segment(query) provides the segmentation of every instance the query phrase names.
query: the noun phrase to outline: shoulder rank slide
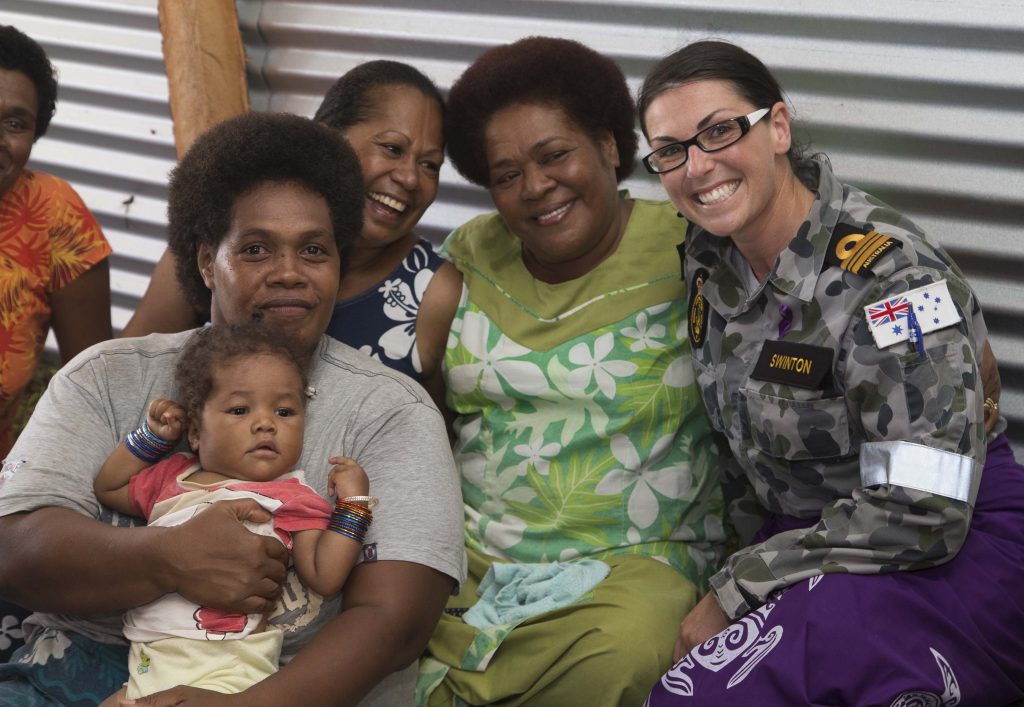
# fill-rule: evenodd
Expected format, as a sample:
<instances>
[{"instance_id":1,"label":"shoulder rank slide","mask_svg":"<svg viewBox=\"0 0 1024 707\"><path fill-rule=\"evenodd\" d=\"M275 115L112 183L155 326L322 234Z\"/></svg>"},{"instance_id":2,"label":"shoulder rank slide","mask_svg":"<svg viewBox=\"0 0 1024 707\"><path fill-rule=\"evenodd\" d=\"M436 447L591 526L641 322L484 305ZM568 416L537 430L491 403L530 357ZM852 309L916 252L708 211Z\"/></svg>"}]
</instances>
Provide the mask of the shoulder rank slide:
<instances>
[{"instance_id":1,"label":"shoulder rank slide","mask_svg":"<svg viewBox=\"0 0 1024 707\"><path fill-rule=\"evenodd\" d=\"M813 345L771 340L766 340L751 375L752 379L810 389L822 390L830 370L834 352L829 348Z\"/></svg>"},{"instance_id":2,"label":"shoulder rank slide","mask_svg":"<svg viewBox=\"0 0 1024 707\"><path fill-rule=\"evenodd\" d=\"M848 224L841 223L836 225L825 259L828 264L858 275L871 271L878 258L894 248L900 247L900 243L894 238L871 229L866 232Z\"/></svg>"},{"instance_id":3,"label":"shoulder rank slide","mask_svg":"<svg viewBox=\"0 0 1024 707\"><path fill-rule=\"evenodd\" d=\"M949 293L946 280L936 282L865 306L864 311L870 328L879 349L885 348L896 343L909 340L911 335L910 314L912 309L921 333L926 334L933 331L955 325L960 321L960 315Z\"/></svg>"}]
</instances>

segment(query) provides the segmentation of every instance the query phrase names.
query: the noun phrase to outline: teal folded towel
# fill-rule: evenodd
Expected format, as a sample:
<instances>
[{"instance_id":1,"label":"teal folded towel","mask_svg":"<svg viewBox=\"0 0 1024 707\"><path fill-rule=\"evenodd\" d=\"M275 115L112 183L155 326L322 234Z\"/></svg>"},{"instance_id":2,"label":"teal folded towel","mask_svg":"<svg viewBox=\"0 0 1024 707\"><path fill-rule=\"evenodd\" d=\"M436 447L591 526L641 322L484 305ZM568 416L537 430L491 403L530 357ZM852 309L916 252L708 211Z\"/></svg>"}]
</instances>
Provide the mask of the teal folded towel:
<instances>
[{"instance_id":1,"label":"teal folded towel","mask_svg":"<svg viewBox=\"0 0 1024 707\"><path fill-rule=\"evenodd\" d=\"M527 619L571 604L605 578L610 570L610 566L600 560L585 559L571 562L537 563L494 563L488 570L481 582L477 592L481 599L463 615L463 620L468 624L482 630L498 625L517 624Z\"/></svg>"}]
</instances>

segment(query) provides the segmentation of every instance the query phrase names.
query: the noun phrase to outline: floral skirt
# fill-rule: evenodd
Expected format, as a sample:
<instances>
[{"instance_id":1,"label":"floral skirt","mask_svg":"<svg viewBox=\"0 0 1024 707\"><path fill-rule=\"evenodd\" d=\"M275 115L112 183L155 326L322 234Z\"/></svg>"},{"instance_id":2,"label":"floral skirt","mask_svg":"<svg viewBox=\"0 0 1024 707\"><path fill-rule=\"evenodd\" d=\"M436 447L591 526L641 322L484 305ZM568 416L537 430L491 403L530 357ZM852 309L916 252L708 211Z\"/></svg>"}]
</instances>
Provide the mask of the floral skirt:
<instances>
[{"instance_id":1,"label":"floral skirt","mask_svg":"<svg viewBox=\"0 0 1024 707\"><path fill-rule=\"evenodd\" d=\"M22 622L31 612L0 598L0 663L9 662L15 650L24 645L24 631L22 627Z\"/></svg>"},{"instance_id":2,"label":"floral skirt","mask_svg":"<svg viewBox=\"0 0 1024 707\"><path fill-rule=\"evenodd\" d=\"M92 707L120 689L127 679L127 645L99 643L82 636L53 629L45 629L34 632L27 644L16 651L10 662L0 665L0 706L24 707Z\"/></svg>"}]
</instances>

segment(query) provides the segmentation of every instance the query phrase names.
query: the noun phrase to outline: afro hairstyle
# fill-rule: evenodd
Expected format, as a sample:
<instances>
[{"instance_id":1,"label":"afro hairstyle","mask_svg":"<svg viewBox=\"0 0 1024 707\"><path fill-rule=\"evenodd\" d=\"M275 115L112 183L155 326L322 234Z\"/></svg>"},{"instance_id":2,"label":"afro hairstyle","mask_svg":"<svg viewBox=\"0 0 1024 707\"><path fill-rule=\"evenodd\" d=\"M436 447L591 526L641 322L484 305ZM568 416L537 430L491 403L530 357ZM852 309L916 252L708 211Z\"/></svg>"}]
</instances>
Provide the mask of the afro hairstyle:
<instances>
[{"instance_id":1,"label":"afro hairstyle","mask_svg":"<svg viewBox=\"0 0 1024 707\"><path fill-rule=\"evenodd\" d=\"M198 138L171 174L168 208L168 244L176 259L177 277L190 303L200 312L209 313L211 297L199 271L197 256L201 244L216 250L228 232L236 200L267 182L296 183L325 198L343 268L352 243L361 231L364 194L362 174L355 153L339 132L309 119L285 113L254 113L240 115L222 122Z\"/></svg>"},{"instance_id":2,"label":"afro hairstyle","mask_svg":"<svg viewBox=\"0 0 1024 707\"><path fill-rule=\"evenodd\" d=\"M616 143L619 160L616 177L620 182L632 172L638 141L634 128L635 107L622 71L614 61L576 41L549 37L528 37L510 44L495 47L481 54L454 83L450 91L445 131L449 154L456 168L467 180L484 187L489 187L489 175L484 142L486 127L491 117L498 111L509 106L535 104L559 107L575 125L596 140L610 131Z\"/></svg>"}]
</instances>

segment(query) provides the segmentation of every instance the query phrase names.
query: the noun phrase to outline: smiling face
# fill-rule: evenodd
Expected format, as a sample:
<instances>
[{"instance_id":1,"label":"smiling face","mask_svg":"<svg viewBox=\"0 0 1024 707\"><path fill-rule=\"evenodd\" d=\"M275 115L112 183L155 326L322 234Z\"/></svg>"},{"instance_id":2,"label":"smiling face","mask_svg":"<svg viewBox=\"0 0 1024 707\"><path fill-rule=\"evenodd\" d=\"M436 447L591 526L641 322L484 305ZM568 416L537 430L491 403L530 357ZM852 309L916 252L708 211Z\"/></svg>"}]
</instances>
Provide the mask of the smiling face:
<instances>
[{"instance_id":1,"label":"smiling face","mask_svg":"<svg viewBox=\"0 0 1024 707\"><path fill-rule=\"evenodd\" d=\"M277 478L296 465L301 454L304 428L303 388L301 376L294 363L279 355L259 354L234 358L218 365L213 375L213 387L203 407L198 421L194 421L189 430L189 443L198 455L202 468L233 478L254 481L269 481Z\"/></svg>"},{"instance_id":2,"label":"smiling face","mask_svg":"<svg viewBox=\"0 0 1024 707\"><path fill-rule=\"evenodd\" d=\"M28 76L20 71L0 69L0 196L5 195L21 174L28 160L34 143L38 105L38 96L34 84Z\"/></svg>"},{"instance_id":3,"label":"smiling face","mask_svg":"<svg viewBox=\"0 0 1024 707\"><path fill-rule=\"evenodd\" d=\"M484 137L490 180L489 190L495 205L510 229L522 242L524 261L533 275L546 282L561 282L585 275L615 250L627 219L624 203L618 197L615 170L619 163L614 139L609 133L597 140L581 130L558 108L547 105L519 104L498 111L488 120Z\"/></svg>"},{"instance_id":4,"label":"smiling face","mask_svg":"<svg viewBox=\"0 0 1024 707\"><path fill-rule=\"evenodd\" d=\"M718 152L705 153L696 146L689 147L687 162L675 170L660 175L661 181L672 202L687 219L716 235L733 237L738 242L748 241L771 231L772 216L780 210L778 197L792 174L786 155L791 143L788 108L781 102L771 106L771 112L755 125L737 142ZM728 82L703 79L664 91L651 102L643 117L651 148L656 149L669 143L690 139L699 131L722 121L748 114L757 108L741 97Z\"/></svg>"},{"instance_id":5,"label":"smiling face","mask_svg":"<svg viewBox=\"0 0 1024 707\"><path fill-rule=\"evenodd\" d=\"M375 89L372 95L374 108L370 118L345 130L344 135L357 153L366 186L366 198L363 229L356 246L382 247L409 235L437 195L439 174L444 155L441 110L437 102L410 86L388 86Z\"/></svg>"},{"instance_id":6,"label":"smiling face","mask_svg":"<svg viewBox=\"0 0 1024 707\"><path fill-rule=\"evenodd\" d=\"M324 332L332 313L340 276L340 260L327 205L322 197L295 183L267 182L235 200L229 231L215 250L205 245L199 247L198 262L201 274L212 295L211 316L213 324L241 324L259 316L269 326L281 331L300 350L310 353Z\"/></svg>"}]
</instances>

